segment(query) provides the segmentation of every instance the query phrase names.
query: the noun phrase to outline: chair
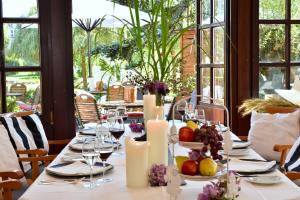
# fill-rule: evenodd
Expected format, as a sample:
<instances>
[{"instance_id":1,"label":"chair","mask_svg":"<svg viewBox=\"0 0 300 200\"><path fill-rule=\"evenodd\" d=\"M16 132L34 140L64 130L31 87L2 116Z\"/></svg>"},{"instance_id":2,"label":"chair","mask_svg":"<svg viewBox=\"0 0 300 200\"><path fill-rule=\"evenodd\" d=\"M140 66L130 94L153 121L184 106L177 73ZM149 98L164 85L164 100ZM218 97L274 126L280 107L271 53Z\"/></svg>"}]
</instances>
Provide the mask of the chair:
<instances>
[{"instance_id":1,"label":"chair","mask_svg":"<svg viewBox=\"0 0 300 200\"><path fill-rule=\"evenodd\" d=\"M44 149L40 149L20 150L16 149L16 153L20 156L18 158L20 162L30 162L31 164L31 170L25 174L26 179L29 186L36 178L37 178L42 170L40 167L41 161L45 167L49 165L51 161L53 161L56 157L56 155L48 155L48 151ZM65 145L69 143L71 139L65 139L61 140L48 140L48 143L51 151L51 147L61 145ZM21 117L26 116L33 114L33 112L32 111L29 111L25 112L19 112L13 113L9 116L17 117ZM28 155L28 157L23 157L20 155Z\"/></svg>"},{"instance_id":2,"label":"chair","mask_svg":"<svg viewBox=\"0 0 300 200\"><path fill-rule=\"evenodd\" d=\"M81 123L83 123L96 122L100 120L101 114L96 103L96 101L93 97L93 96L86 94L81 94L75 97L74 96L74 100L77 116L78 116Z\"/></svg>"},{"instance_id":3,"label":"chair","mask_svg":"<svg viewBox=\"0 0 300 200\"><path fill-rule=\"evenodd\" d=\"M115 101L124 100L124 86L118 85L113 85L108 88L107 101Z\"/></svg>"},{"instance_id":4,"label":"chair","mask_svg":"<svg viewBox=\"0 0 300 200\"><path fill-rule=\"evenodd\" d=\"M279 152L281 153L280 160L279 164L281 168L283 168L286 158L287 155L292 146L292 144L275 144L273 148L274 151ZM288 113L293 112L297 109L296 108L288 107L272 106L268 106L270 107L266 107L266 112L269 113L273 114L278 113ZM293 180L300 179L300 172L294 172L290 171L292 172L285 172L285 174L289 179Z\"/></svg>"},{"instance_id":5,"label":"chair","mask_svg":"<svg viewBox=\"0 0 300 200\"><path fill-rule=\"evenodd\" d=\"M24 175L23 172L19 171L15 170L17 171L0 172L0 176L2 179L2 181L0 181L0 200L12 200L12 194L13 190L16 190L21 188L22 186L21 182L17 179L21 179Z\"/></svg>"},{"instance_id":6,"label":"chair","mask_svg":"<svg viewBox=\"0 0 300 200\"><path fill-rule=\"evenodd\" d=\"M27 90L26 85L22 83L14 83L16 84L12 84L10 88L10 92L13 93L19 93L23 94L21 96L17 96L16 100L20 101L24 101L25 97L25 94Z\"/></svg>"}]
</instances>

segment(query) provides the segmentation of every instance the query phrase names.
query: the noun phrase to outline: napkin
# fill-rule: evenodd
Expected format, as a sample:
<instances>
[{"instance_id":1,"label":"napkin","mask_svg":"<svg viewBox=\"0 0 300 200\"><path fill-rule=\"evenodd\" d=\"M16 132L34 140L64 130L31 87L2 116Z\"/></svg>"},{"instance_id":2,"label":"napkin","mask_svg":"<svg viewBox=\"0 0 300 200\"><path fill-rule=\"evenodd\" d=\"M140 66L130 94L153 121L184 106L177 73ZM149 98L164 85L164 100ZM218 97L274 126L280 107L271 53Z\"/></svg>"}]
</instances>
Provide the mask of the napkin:
<instances>
[{"instance_id":1,"label":"napkin","mask_svg":"<svg viewBox=\"0 0 300 200\"><path fill-rule=\"evenodd\" d=\"M251 142L234 142L233 145L232 149L233 147L233 149L246 148L251 145Z\"/></svg>"},{"instance_id":2,"label":"napkin","mask_svg":"<svg viewBox=\"0 0 300 200\"><path fill-rule=\"evenodd\" d=\"M63 165L60 167L51 167L52 165L46 168L46 171L49 173L57 175L66 176L82 176L89 175L90 169L89 165L88 165L85 163L78 161L75 162L67 165ZM112 165L107 165L105 168L101 166L97 165L96 164L93 168L93 174L98 174L108 170L112 168Z\"/></svg>"},{"instance_id":3,"label":"napkin","mask_svg":"<svg viewBox=\"0 0 300 200\"><path fill-rule=\"evenodd\" d=\"M243 173L243 172L247 173L248 172L265 172L269 170L275 165L276 165L276 161L265 162L249 161L243 161L238 159L234 159L232 158L229 163L229 169L235 171Z\"/></svg>"}]
</instances>

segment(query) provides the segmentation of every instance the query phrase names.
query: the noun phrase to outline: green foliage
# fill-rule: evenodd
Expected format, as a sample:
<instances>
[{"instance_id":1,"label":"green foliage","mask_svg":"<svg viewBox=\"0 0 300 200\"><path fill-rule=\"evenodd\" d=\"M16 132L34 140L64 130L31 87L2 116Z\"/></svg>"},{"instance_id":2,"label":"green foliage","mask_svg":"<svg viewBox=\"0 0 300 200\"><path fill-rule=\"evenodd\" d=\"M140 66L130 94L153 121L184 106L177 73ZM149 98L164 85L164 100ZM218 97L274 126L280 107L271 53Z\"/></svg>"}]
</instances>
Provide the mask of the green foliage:
<instances>
[{"instance_id":1,"label":"green foliage","mask_svg":"<svg viewBox=\"0 0 300 200\"><path fill-rule=\"evenodd\" d=\"M8 96L6 100L7 100L7 112L18 112L20 110L17 106L16 102L16 98L12 96Z\"/></svg>"}]
</instances>

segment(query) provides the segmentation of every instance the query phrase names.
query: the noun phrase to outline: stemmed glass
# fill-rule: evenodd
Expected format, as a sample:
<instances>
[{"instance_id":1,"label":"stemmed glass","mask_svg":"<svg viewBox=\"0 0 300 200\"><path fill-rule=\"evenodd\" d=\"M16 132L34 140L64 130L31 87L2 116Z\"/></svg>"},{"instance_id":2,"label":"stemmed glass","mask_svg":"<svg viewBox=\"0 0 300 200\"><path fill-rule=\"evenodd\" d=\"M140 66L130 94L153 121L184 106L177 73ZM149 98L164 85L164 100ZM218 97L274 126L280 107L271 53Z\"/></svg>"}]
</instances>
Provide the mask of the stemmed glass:
<instances>
[{"instance_id":1,"label":"stemmed glass","mask_svg":"<svg viewBox=\"0 0 300 200\"><path fill-rule=\"evenodd\" d=\"M205 111L201 106L197 105L195 111L195 117L200 124L205 124L206 122Z\"/></svg>"},{"instance_id":2,"label":"stemmed glass","mask_svg":"<svg viewBox=\"0 0 300 200\"><path fill-rule=\"evenodd\" d=\"M182 101L184 102L179 103L176 108L177 112L181 115L181 120L183 124L184 119L186 106L187 102L186 101Z\"/></svg>"},{"instance_id":3,"label":"stemmed glass","mask_svg":"<svg viewBox=\"0 0 300 200\"><path fill-rule=\"evenodd\" d=\"M104 178L105 174L105 170L107 158L108 159L112 153L114 149L114 146L111 135L109 132L108 132L101 134L101 137L96 137L95 141L95 145L94 147L96 152L100 154L97 155L100 155L100 159L102 160L103 166L102 178L97 180L97 182L104 183L112 181L112 179L110 178Z\"/></svg>"},{"instance_id":4,"label":"stemmed glass","mask_svg":"<svg viewBox=\"0 0 300 200\"><path fill-rule=\"evenodd\" d=\"M116 108L116 116L121 116L123 119L123 121L126 121L128 117L128 115L126 111L126 107L122 106L120 106Z\"/></svg>"},{"instance_id":5,"label":"stemmed glass","mask_svg":"<svg viewBox=\"0 0 300 200\"><path fill-rule=\"evenodd\" d=\"M117 144L117 152L114 153L114 155L120 155L124 154L122 152L118 152L119 148L119 141L120 137L124 134L125 130L124 122L122 116L116 116L115 119L114 123L111 124L109 130L109 131L114 138L115 138L117 142L116 146Z\"/></svg>"},{"instance_id":6,"label":"stemmed glass","mask_svg":"<svg viewBox=\"0 0 300 200\"><path fill-rule=\"evenodd\" d=\"M186 104L185 110L185 114L187 118L187 119L191 119L191 121L194 117L194 104L190 102L189 102L187 103Z\"/></svg>"},{"instance_id":7,"label":"stemmed glass","mask_svg":"<svg viewBox=\"0 0 300 200\"><path fill-rule=\"evenodd\" d=\"M95 163L99 156L99 153L96 152L94 148L95 144L95 139L93 138L86 138L84 141L82 148L82 155L86 162L89 166L90 167L90 171L89 176L90 174L90 178L89 182L84 185L84 187L87 187L91 189L95 187L95 185L93 181L93 167Z\"/></svg>"},{"instance_id":8,"label":"stemmed glass","mask_svg":"<svg viewBox=\"0 0 300 200\"><path fill-rule=\"evenodd\" d=\"M116 110L109 109L111 110L108 110L106 114L107 118L107 121L110 126L115 122L116 112L117 114Z\"/></svg>"}]
</instances>

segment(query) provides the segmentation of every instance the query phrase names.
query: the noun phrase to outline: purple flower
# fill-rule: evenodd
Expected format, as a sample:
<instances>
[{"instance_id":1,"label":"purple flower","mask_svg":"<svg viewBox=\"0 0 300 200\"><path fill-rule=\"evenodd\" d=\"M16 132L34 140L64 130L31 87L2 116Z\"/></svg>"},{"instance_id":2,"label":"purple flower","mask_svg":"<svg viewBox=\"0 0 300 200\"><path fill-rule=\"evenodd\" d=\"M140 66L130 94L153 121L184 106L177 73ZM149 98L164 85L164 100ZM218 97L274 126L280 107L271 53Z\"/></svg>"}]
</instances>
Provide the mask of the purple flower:
<instances>
[{"instance_id":1,"label":"purple flower","mask_svg":"<svg viewBox=\"0 0 300 200\"><path fill-rule=\"evenodd\" d=\"M158 165L154 164L151 168L150 170L149 177L149 181L151 186L165 186L167 183L164 178L164 177L166 174L167 169L165 168L167 167L162 164Z\"/></svg>"},{"instance_id":2,"label":"purple flower","mask_svg":"<svg viewBox=\"0 0 300 200\"><path fill-rule=\"evenodd\" d=\"M142 132L143 129L144 131L144 125L142 124L135 123L131 123L129 126L132 132L139 133L137 132Z\"/></svg>"},{"instance_id":3,"label":"purple flower","mask_svg":"<svg viewBox=\"0 0 300 200\"><path fill-rule=\"evenodd\" d=\"M169 92L168 86L164 83L156 80L157 81L153 81L147 82L144 86L144 90L148 90L151 94L155 94L159 95L166 96L167 92L168 94Z\"/></svg>"},{"instance_id":4,"label":"purple flower","mask_svg":"<svg viewBox=\"0 0 300 200\"><path fill-rule=\"evenodd\" d=\"M209 184L203 187L203 192L198 195L198 199L196 200L209 200L218 199L222 199L222 198L224 194L224 187L223 189L220 185L213 182L210 182L213 184Z\"/></svg>"}]
</instances>

